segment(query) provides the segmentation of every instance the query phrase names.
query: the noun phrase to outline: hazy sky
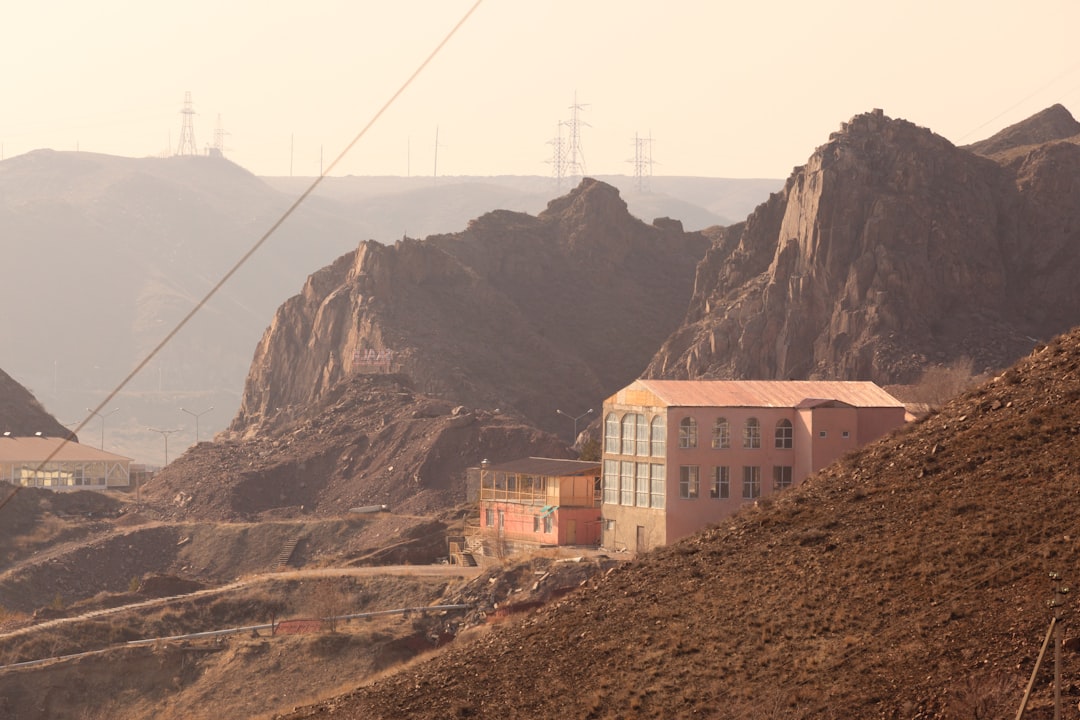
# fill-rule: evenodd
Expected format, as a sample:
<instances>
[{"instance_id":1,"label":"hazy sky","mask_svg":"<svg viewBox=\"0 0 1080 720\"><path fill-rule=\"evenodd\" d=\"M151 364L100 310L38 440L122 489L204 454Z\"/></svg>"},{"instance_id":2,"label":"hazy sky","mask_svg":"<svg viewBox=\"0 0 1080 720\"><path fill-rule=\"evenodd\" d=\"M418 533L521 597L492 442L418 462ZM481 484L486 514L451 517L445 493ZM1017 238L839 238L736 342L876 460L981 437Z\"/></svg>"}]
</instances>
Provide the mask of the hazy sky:
<instances>
[{"instance_id":1,"label":"hazy sky","mask_svg":"<svg viewBox=\"0 0 1080 720\"><path fill-rule=\"evenodd\" d=\"M432 175L437 128L439 175L550 174L551 144L575 97L583 106L582 144L589 174L630 174L634 133L653 137L654 174L784 178L850 116L875 108L930 128L957 144L971 143L1058 101L1080 115L1080 59L1072 51L1080 16L1077 0L911 0L899 4L844 0L740 2L709 0L487 0L333 174ZM137 157L176 152L185 90L193 93L196 143L210 144L219 114L226 132L226 156L259 175L288 175L318 174L321 147L326 164L355 136L473 4L474 0L223 1L63 0L11 3L5 8L0 53L0 139L5 159L43 146Z\"/></svg>"}]
</instances>

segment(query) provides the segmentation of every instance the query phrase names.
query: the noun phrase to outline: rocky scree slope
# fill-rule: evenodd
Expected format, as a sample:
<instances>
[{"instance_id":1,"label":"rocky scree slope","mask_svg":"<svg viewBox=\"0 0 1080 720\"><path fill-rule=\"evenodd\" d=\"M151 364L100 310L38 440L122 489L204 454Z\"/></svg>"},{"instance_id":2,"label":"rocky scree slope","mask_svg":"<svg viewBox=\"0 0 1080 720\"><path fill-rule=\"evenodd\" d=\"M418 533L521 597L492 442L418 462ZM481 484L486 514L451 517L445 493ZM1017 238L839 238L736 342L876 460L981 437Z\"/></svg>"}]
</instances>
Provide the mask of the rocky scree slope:
<instances>
[{"instance_id":1,"label":"rocky scree slope","mask_svg":"<svg viewBox=\"0 0 1080 720\"><path fill-rule=\"evenodd\" d=\"M711 242L702 233L685 233L677 221L659 219L650 226L631 216L614 187L587 178L570 194L552 201L538 216L499 210L476 219L461 233L403 240L391 247L369 242L310 277L301 294L283 304L256 350L239 412L230 429L235 437L254 437L285 421L290 410L318 403L339 381L368 368L364 358L392 353L392 368L412 379L418 391L470 406L516 412L543 430L567 432L566 421L554 411L582 412L639 375L659 345L680 322L689 299L694 268Z\"/></svg>"},{"instance_id":2,"label":"rocky scree slope","mask_svg":"<svg viewBox=\"0 0 1080 720\"><path fill-rule=\"evenodd\" d=\"M645 555L529 617L353 693L283 716L289 718L523 718L550 714L569 717L866 718L1006 717L1014 715L1049 623L1050 571L1062 572L1070 585L1080 557L1080 388L1080 332L1073 332L1042 347L1000 376L947 404L942 410L844 458L789 492L747 508L717 527ZM1051 668L1043 666L1027 718L1049 718ZM1066 705L1077 704L1076 651L1067 651L1065 670Z\"/></svg>"},{"instance_id":3,"label":"rocky scree slope","mask_svg":"<svg viewBox=\"0 0 1080 720\"><path fill-rule=\"evenodd\" d=\"M341 515L353 507L385 504L398 513L435 513L465 502L464 470L486 458L496 462L532 455L567 457L571 451L558 438L523 423L519 417L461 406L417 392L404 376L392 375L353 375L342 380L315 403L271 431L251 438L199 443L160 472L145 488L144 499L159 516L173 519L240 520L306 515Z\"/></svg>"},{"instance_id":4,"label":"rocky scree slope","mask_svg":"<svg viewBox=\"0 0 1080 720\"><path fill-rule=\"evenodd\" d=\"M870 379L882 384L911 383L927 365L971 357L977 370L1003 368L1044 340L1077 324L1080 301L1080 185L1080 147L1066 139L1076 133L1077 124L1062 107L1008 129L988 143L1003 154L984 158L908 121L888 118L880 110L855 117L793 172L782 191L770 197L744 223L727 229L699 266L686 322L666 341L649 366L648 376L801 379Z\"/></svg>"}]
</instances>

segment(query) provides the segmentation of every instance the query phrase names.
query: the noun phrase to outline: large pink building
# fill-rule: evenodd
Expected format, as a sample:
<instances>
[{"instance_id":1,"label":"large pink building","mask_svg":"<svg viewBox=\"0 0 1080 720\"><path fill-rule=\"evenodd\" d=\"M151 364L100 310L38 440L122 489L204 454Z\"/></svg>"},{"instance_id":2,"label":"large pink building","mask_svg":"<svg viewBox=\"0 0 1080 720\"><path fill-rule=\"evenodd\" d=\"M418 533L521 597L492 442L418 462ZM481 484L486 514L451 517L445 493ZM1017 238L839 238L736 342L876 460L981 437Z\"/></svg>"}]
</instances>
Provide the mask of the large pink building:
<instances>
[{"instance_id":1,"label":"large pink building","mask_svg":"<svg viewBox=\"0 0 1080 720\"><path fill-rule=\"evenodd\" d=\"M610 550L644 550L682 538L737 511L742 505L795 485L850 450L874 440L905 423L905 407L873 382L807 381L638 380L604 401L602 545Z\"/></svg>"}]
</instances>

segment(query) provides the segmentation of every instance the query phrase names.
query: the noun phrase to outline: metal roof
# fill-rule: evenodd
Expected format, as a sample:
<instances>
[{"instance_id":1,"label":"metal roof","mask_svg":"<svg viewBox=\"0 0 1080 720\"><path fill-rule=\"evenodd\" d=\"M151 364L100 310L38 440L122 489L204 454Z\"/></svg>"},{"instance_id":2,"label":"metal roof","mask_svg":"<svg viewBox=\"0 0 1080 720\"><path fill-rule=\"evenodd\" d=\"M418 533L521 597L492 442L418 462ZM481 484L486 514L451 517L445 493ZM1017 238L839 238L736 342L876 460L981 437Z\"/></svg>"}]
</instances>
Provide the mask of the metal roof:
<instances>
[{"instance_id":1,"label":"metal roof","mask_svg":"<svg viewBox=\"0 0 1080 720\"><path fill-rule=\"evenodd\" d=\"M62 438L35 436L8 436L0 435L0 463L10 463L25 462L29 463L42 462L55 452L51 462L94 462L103 461L107 462L130 461L131 458L111 453L72 441L65 442Z\"/></svg>"},{"instance_id":2,"label":"metal roof","mask_svg":"<svg viewBox=\"0 0 1080 720\"><path fill-rule=\"evenodd\" d=\"M814 401L837 400L856 407L904 407L902 403L873 382L865 381L783 381L731 380L663 380L639 379L629 387L651 392L666 407L776 407L793 408L808 400Z\"/></svg>"},{"instance_id":3,"label":"metal roof","mask_svg":"<svg viewBox=\"0 0 1080 720\"><path fill-rule=\"evenodd\" d=\"M600 472L601 465L600 461L585 461L562 459L529 457L494 465L488 465L487 470L552 477L581 475Z\"/></svg>"}]
</instances>

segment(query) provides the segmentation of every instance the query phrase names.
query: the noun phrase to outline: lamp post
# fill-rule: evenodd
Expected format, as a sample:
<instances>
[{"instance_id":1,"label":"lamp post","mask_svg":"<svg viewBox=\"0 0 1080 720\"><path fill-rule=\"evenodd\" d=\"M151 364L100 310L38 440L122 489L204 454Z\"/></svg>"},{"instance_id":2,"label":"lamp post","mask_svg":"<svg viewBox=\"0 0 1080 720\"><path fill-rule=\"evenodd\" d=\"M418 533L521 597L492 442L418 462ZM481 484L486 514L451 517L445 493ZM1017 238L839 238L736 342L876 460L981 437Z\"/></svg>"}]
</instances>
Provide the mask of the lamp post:
<instances>
[{"instance_id":1,"label":"lamp post","mask_svg":"<svg viewBox=\"0 0 1080 720\"><path fill-rule=\"evenodd\" d=\"M164 463L163 467L168 465L168 435L178 431L177 429L162 430L157 428L147 427L147 430L162 434L164 441Z\"/></svg>"},{"instance_id":2,"label":"lamp post","mask_svg":"<svg viewBox=\"0 0 1080 720\"><path fill-rule=\"evenodd\" d=\"M104 415L97 411L91 408L86 408L87 412L94 416L100 417L101 423L101 443L100 448L104 450L105 426L105 418L119 411L121 408L116 408L104 414Z\"/></svg>"},{"instance_id":3,"label":"lamp post","mask_svg":"<svg viewBox=\"0 0 1080 720\"><path fill-rule=\"evenodd\" d=\"M196 433L196 446L199 442L199 420L200 416L213 410L214 406L212 406L200 412L194 412L181 407L181 411L195 417Z\"/></svg>"},{"instance_id":4,"label":"lamp post","mask_svg":"<svg viewBox=\"0 0 1080 720\"><path fill-rule=\"evenodd\" d=\"M571 419L574 424L573 442L576 442L578 437L577 428L578 421L594 411L591 407L589 410L575 417L568 414L558 409L555 411L559 414Z\"/></svg>"}]
</instances>

